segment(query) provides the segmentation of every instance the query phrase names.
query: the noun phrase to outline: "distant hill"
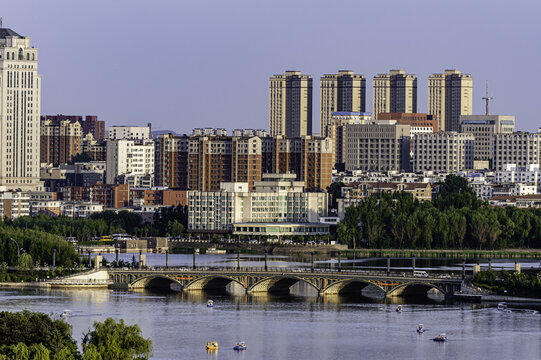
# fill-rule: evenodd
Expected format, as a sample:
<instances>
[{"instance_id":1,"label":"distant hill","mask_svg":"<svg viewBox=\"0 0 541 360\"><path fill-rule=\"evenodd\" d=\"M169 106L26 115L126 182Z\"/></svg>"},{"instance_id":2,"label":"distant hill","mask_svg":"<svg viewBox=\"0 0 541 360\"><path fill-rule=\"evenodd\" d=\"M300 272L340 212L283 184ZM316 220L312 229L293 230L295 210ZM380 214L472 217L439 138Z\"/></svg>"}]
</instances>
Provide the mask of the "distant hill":
<instances>
[{"instance_id":1,"label":"distant hill","mask_svg":"<svg viewBox=\"0 0 541 360\"><path fill-rule=\"evenodd\" d=\"M158 137L158 136L167 134L172 133L173 135L177 135L177 133L171 130L154 130L156 131L151 131L151 137L153 138Z\"/></svg>"}]
</instances>

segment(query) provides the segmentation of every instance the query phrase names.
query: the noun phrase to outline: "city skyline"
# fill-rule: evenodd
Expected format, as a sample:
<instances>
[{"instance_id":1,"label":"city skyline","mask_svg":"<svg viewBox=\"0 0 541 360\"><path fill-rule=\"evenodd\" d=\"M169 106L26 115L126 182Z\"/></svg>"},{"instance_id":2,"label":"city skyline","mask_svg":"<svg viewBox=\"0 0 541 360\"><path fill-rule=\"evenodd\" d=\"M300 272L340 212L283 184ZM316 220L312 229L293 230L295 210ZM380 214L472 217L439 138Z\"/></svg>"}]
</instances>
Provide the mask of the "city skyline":
<instances>
[{"instance_id":1,"label":"city skyline","mask_svg":"<svg viewBox=\"0 0 541 360\"><path fill-rule=\"evenodd\" d=\"M396 2L360 5L348 1L339 6L364 15L360 21L344 22L338 28L322 24L330 9L325 2L307 2L287 5L291 11L282 12L285 2L258 5L247 2L234 6L218 3L186 4L164 1L157 7L141 2L127 2L80 4L60 1L51 6L34 0L7 4L2 8L3 26L30 38L40 52L40 72L43 76L42 114L96 114L110 125L119 124L143 125L151 121L154 129L169 129L179 133L189 133L196 122L198 127L268 128L268 77L293 69L316 78L347 68L365 76L369 83L367 91L367 111L372 112L372 77L393 69L402 69L418 77L418 112L428 112L428 76L449 69L458 69L473 76L473 114L484 114L485 81L489 81L492 114L517 116L517 130L536 131L539 126L535 116L535 92L526 78L516 76L516 68L533 68L539 47L525 40L540 27L532 17L541 5L521 2L511 4L490 2L490 7L458 1L457 12L441 12L444 6L426 1L423 6L412 7ZM313 90L313 129L318 130L320 94L317 80ZM443 20L460 16L462 26L455 28L441 26ZM298 26L275 28L277 15L284 24L298 18ZM387 11L387 29L377 26L382 11ZM243 13L251 13L250 18L235 14L242 4ZM401 16L409 16L407 27L399 20ZM410 41L396 42L396 33ZM513 27L514 33L508 34L509 26ZM297 17L300 10L307 16ZM487 17L492 21L478 21Z\"/></svg>"}]
</instances>

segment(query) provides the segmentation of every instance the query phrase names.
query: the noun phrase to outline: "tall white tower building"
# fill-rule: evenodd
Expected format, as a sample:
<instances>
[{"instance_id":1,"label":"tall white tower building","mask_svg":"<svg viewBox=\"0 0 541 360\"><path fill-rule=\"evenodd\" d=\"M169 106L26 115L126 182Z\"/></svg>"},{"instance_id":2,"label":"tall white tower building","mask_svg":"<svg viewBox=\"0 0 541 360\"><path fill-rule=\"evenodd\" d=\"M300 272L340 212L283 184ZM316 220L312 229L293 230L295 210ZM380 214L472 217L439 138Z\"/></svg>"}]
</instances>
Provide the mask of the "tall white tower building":
<instances>
[{"instance_id":1,"label":"tall white tower building","mask_svg":"<svg viewBox=\"0 0 541 360\"><path fill-rule=\"evenodd\" d=\"M30 37L21 36L10 29L0 27L0 186L5 186L6 189L20 189L24 191L31 191L42 190L42 184L40 180L40 104L41 76L37 74L38 56L38 50L30 46Z\"/></svg>"}]
</instances>

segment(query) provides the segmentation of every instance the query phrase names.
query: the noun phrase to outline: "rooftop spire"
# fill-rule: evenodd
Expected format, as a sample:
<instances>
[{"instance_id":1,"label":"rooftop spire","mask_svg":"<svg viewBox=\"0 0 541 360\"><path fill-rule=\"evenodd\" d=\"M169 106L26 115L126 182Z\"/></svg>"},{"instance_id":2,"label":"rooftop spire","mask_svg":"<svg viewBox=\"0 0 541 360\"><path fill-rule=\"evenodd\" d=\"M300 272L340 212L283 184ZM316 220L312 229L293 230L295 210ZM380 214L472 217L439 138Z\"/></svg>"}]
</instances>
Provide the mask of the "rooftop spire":
<instances>
[{"instance_id":1,"label":"rooftop spire","mask_svg":"<svg viewBox=\"0 0 541 360\"><path fill-rule=\"evenodd\" d=\"M486 83L486 96L481 99L484 99L486 103L486 114L488 117L489 113L489 103L493 98L494 97L489 97L488 90L488 80Z\"/></svg>"}]
</instances>

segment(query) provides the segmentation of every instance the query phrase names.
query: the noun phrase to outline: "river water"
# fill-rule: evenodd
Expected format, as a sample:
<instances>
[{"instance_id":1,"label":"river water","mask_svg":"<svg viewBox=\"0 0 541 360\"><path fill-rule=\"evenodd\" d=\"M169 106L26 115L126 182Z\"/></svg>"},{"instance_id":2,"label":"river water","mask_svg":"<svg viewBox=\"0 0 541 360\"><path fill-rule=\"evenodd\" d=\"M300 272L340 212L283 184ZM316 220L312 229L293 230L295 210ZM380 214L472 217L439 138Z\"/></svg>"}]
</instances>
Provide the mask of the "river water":
<instances>
[{"instance_id":1,"label":"river water","mask_svg":"<svg viewBox=\"0 0 541 360\"><path fill-rule=\"evenodd\" d=\"M5 311L19 311L25 309L58 315L65 310L71 310L73 315L67 320L73 327L74 337L79 341L95 321L102 321L109 317L140 325L144 336L152 339L155 359L394 359L541 359L541 321L540 308L533 305L511 306L508 312L496 311L495 304L439 303L426 298L395 298L391 301L373 300L364 297L281 295L232 296L225 293L199 291L182 293L141 291L87 290L0 290L0 310ZM234 264L235 259L228 256L199 256L200 264L229 263ZM191 255L170 255L170 265L191 265ZM219 341L219 351L207 353L204 348L206 341ZM248 348L245 352L236 352L231 348L240 340L245 341ZM450 340L442 344L430 340L443 331ZM419 323L423 323L427 331L420 336L415 330ZM273 267L290 261L272 258ZM214 299L214 308L206 308L207 299ZM157 267L161 257L148 257L149 263L155 260ZM403 313L395 312L397 304L403 304ZM260 259L243 259L246 263Z\"/></svg>"}]
</instances>

